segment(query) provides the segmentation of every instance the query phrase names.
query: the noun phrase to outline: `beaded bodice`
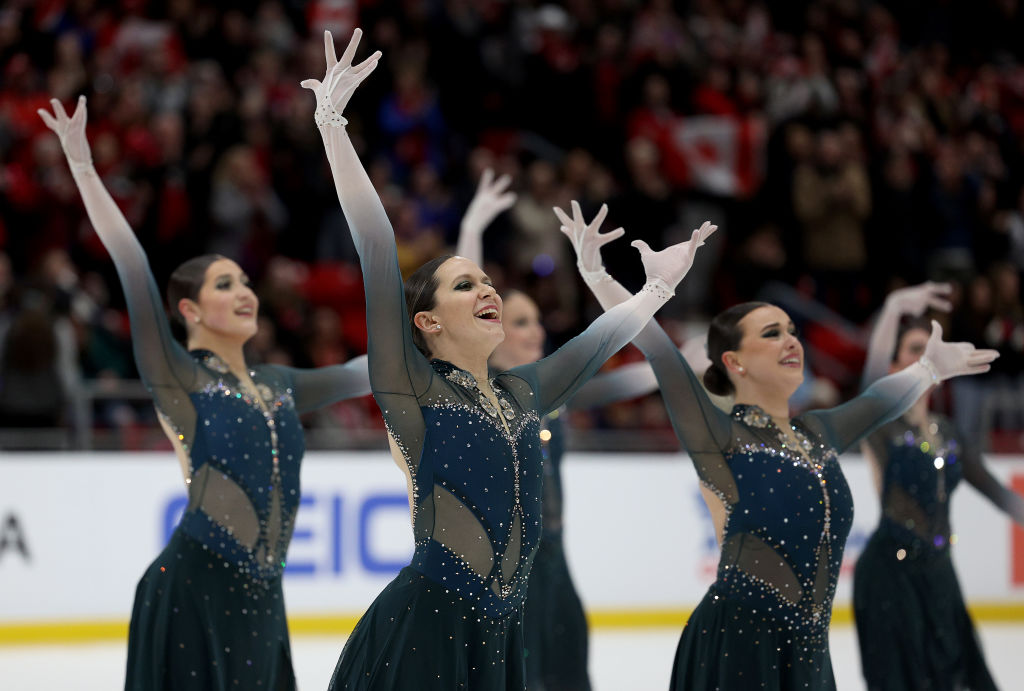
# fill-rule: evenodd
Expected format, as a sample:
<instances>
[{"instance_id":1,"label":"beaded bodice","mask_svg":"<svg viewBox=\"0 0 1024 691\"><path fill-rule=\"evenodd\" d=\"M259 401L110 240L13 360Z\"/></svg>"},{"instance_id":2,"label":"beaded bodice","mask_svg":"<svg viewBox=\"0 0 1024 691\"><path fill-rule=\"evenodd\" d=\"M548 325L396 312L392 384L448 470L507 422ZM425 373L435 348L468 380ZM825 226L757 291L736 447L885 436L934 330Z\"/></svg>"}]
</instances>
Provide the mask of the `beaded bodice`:
<instances>
[{"instance_id":1,"label":"beaded bodice","mask_svg":"<svg viewBox=\"0 0 1024 691\"><path fill-rule=\"evenodd\" d=\"M719 592L746 602L806 636L820 637L826 635L844 547L853 518L852 498L833 451L797 419L790 424L799 444L796 449L766 413L754 406L736 405L732 413L735 443L723 452L724 467L703 481L722 499L727 511L716 587Z\"/></svg>"},{"instance_id":2,"label":"beaded bodice","mask_svg":"<svg viewBox=\"0 0 1024 691\"><path fill-rule=\"evenodd\" d=\"M189 458L190 474L188 481L189 503L180 528L196 540L255 579L266 581L281 576L299 502L299 469L304 450L303 434L290 389L272 369L256 368L249 373L259 393L259 399L243 388L219 358L206 351L193 351L207 377L205 383L189 395L196 418L194 433L189 444L181 433L178 437Z\"/></svg>"},{"instance_id":3,"label":"beaded bodice","mask_svg":"<svg viewBox=\"0 0 1024 691\"><path fill-rule=\"evenodd\" d=\"M489 382L498 400L498 407L482 396L472 375L444 361L435 360L431 363L437 375L433 393L421 403L422 436L385 411L390 432L413 470L415 552L411 566L460 595L477 601L484 614L499 617L521 606L526 592L526 581L534 553L540 540L541 516L542 466L538 415L521 402L508 386L507 375L500 375Z\"/></svg>"},{"instance_id":4,"label":"beaded bodice","mask_svg":"<svg viewBox=\"0 0 1024 691\"><path fill-rule=\"evenodd\" d=\"M868 445L882 471L882 524L885 529L921 548L932 550L947 550L951 537L949 506L950 496L964 475L964 465L960 448L951 422L942 416L930 415L927 423L928 429L923 430L901 418L887 424L869 438Z\"/></svg>"}]
</instances>

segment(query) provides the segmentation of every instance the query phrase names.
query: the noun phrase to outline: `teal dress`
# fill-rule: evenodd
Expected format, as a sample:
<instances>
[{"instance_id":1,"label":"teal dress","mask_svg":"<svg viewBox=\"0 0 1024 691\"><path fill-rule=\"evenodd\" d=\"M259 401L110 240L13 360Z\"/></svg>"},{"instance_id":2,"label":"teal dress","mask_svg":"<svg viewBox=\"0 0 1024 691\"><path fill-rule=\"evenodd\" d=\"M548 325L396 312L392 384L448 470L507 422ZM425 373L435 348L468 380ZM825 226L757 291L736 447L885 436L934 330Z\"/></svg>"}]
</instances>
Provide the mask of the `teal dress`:
<instances>
[{"instance_id":1,"label":"teal dress","mask_svg":"<svg viewBox=\"0 0 1024 691\"><path fill-rule=\"evenodd\" d=\"M412 560L373 602L357 624L340 655L330 686L330 690L521 690L526 688L522 615L532 564L541 540L544 461L539 435L541 419L562 406L610 357L640 331L656 301L643 297L632 305L600 317L587 330L544 359L491 376L490 385L500 403L496 406L481 394L474 376L450 363L425 357L414 344L393 232L379 200L344 133L323 128L344 211L361 261L366 299L370 382L396 452L411 477L414 549ZM460 290L460 282L437 290Z\"/></svg>"},{"instance_id":2,"label":"teal dress","mask_svg":"<svg viewBox=\"0 0 1024 691\"><path fill-rule=\"evenodd\" d=\"M660 328L652 323L636 341L651 362L674 427L695 466L701 483L721 500L727 514L722 537L720 559L715 580L691 616L681 636L672 672L671 689L737 691L836 688L827 638L834 594L853 513L852 498L836 456L868 432L905 411L927 386L912 374L885 378L860 396L837 408L806 413L790 420L798 445L794 446L765 412L756 406L736 405L729 414L716 408L676 348Z\"/></svg>"},{"instance_id":3,"label":"teal dress","mask_svg":"<svg viewBox=\"0 0 1024 691\"><path fill-rule=\"evenodd\" d=\"M951 558L950 497L962 479L981 467L980 457L962 445L950 420L933 414L928 422L933 432L930 443L903 417L886 425L866 441L880 467L882 480L882 517L857 563L854 578L854 608L864 676L870 691L952 691L963 689L986 691L995 689L961 591Z\"/></svg>"},{"instance_id":4,"label":"teal dress","mask_svg":"<svg viewBox=\"0 0 1024 691\"><path fill-rule=\"evenodd\" d=\"M222 360L210 351L187 351L172 338L161 300L143 251L133 236L125 236L123 245L110 247L128 302L136 363L165 426L175 436L177 452L187 458L188 506L164 550L149 567L138 584L130 622L126 691L218 691L232 689L291 689L295 687L281 582L300 497L299 473L305 445L298 414L347 398L369 393L365 359L309 371L273 365L254 366L249 373L257 392L244 389Z\"/></svg>"}]
</instances>

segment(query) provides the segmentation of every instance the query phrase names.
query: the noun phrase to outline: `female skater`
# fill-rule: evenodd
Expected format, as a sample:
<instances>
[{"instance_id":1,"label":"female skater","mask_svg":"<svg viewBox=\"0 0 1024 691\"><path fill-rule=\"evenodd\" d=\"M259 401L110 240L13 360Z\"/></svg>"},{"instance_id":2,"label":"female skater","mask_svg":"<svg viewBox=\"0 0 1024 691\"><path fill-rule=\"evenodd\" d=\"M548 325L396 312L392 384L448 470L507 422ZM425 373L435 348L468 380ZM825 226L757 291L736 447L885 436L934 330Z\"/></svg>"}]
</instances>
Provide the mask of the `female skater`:
<instances>
[{"instance_id":1,"label":"female skater","mask_svg":"<svg viewBox=\"0 0 1024 691\"><path fill-rule=\"evenodd\" d=\"M995 351L978 351L968 344L943 344L937 324L919 363L881 380L857 398L840 407L790 418L788 400L802 380L803 350L786 312L768 303L743 303L718 314L709 326L708 353L712 363L703 378L710 392L720 394L735 393L735 405L730 416L716 408L664 332L653 320L635 341L651 361L675 429L696 467L722 549L716 580L682 632L672 675L671 689L835 689L828 644L828 624L843 550L852 519L852 498L835 457L861 436L905 411L931 384L954 375L986 371ZM602 236L598 230L604 214L588 225L574 202L573 217L557 212L576 250L582 275L604 308L613 308L628 293L603 270L599 249L613 234ZM701 243L714 227L707 223L694 233L691 242Z\"/></svg>"},{"instance_id":2,"label":"female skater","mask_svg":"<svg viewBox=\"0 0 1024 691\"><path fill-rule=\"evenodd\" d=\"M331 683L331 689L525 689L521 613L528 575L541 530L541 450L538 442L540 418L559 407L613 353L627 343L668 297L684 273L688 243L643 256L649 279L645 288L548 358L488 378L487 359L503 339L502 302L480 268L462 257L440 257L420 267L403 287L391 225L346 133L343 111L354 88L375 68L379 52L357 66L351 64L359 39L358 29L340 61L335 58L331 35L326 33L327 73L323 82L308 79L303 85L314 90L317 103L315 119L323 138L340 200L360 256L367 299L370 382L388 427L395 459L408 475L415 542L414 558L374 601L345 644Z\"/></svg>"},{"instance_id":3,"label":"female skater","mask_svg":"<svg viewBox=\"0 0 1024 691\"><path fill-rule=\"evenodd\" d=\"M976 449L965 446L950 419L930 412L927 391L902 416L877 430L861 446L872 465L882 507L880 522L856 564L854 580L854 609L861 652L862 669L869 690L995 690L959 586L950 553L952 531L949 519L949 500L962 477L1020 524L1024 524L1024 499L997 481L985 467ZM929 306L948 311L948 286L928 283L891 292L873 332L864 377L865 386L887 373L901 371L919 361L928 340L928 323L920 317ZM912 318L901 324L904 314Z\"/></svg>"},{"instance_id":4,"label":"female skater","mask_svg":"<svg viewBox=\"0 0 1024 691\"><path fill-rule=\"evenodd\" d=\"M192 689L295 689L282 591L282 573L299 503L299 470L304 448L299 413L370 392L364 359L308 371L272 365L246 366L242 345L256 333L258 301L238 264L218 255L201 256L185 262L172 274L168 289L169 308L187 326L188 350L173 339L145 253L93 167L87 138L85 97L81 97L70 120L59 101L53 99L53 114L40 110L43 120L59 137L92 224L114 261L127 299L136 364L182 465L189 496L188 508L166 547L148 569L138 585L130 626L126 690L133 691Z\"/></svg>"}]
</instances>

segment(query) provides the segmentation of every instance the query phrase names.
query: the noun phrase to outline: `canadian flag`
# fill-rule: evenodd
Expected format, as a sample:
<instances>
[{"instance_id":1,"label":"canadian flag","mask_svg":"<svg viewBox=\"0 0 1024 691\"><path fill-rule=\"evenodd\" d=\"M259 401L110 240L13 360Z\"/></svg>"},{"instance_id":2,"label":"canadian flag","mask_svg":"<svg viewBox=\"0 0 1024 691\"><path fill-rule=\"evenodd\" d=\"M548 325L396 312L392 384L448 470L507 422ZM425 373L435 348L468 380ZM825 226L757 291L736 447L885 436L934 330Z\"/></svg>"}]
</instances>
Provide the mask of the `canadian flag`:
<instances>
[{"instance_id":1,"label":"canadian flag","mask_svg":"<svg viewBox=\"0 0 1024 691\"><path fill-rule=\"evenodd\" d=\"M764 122L757 118L740 118L728 116L695 116L678 118L673 125L669 136L666 169L671 180L677 185L699 189L723 196L736 197L749 197L759 186L763 177L765 136Z\"/></svg>"}]
</instances>

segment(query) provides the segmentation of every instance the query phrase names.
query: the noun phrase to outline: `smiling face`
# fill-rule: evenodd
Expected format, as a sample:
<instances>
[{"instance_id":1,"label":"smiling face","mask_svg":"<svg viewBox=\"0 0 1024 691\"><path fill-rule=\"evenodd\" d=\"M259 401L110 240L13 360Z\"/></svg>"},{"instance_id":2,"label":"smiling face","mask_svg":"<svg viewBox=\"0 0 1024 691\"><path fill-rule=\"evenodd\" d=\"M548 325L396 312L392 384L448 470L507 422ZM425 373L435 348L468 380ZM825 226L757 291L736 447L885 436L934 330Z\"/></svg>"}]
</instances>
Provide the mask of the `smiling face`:
<instances>
[{"instance_id":1,"label":"smiling face","mask_svg":"<svg viewBox=\"0 0 1024 691\"><path fill-rule=\"evenodd\" d=\"M505 370L537 361L543 356L545 332L540 322L540 315L538 307L530 297L520 292L515 292L505 298L502 319L506 339L496 347L491 357L492 364L498 369Z\"/></svg>"},{"instance_id":2,"label":"smiling face","mask_svg":"<svg viewBox=\"0 0 1024 691\"><path fill-rule=\"evenodd\" d=\"M803 380L804 353L793 322L781 308L770 305L752 310L737 323L743 335L738 348L723 354L723 359L738 390L742 386L753 386L762 390L783 393L788 397L799 387Z\"/></svg>"},{"instance_id":3,"label":"smiling face","mask_svg":"<svg viewBox=\"0 0 1024 691\"><path fill-rule=\"evenodd\" d=\"M190 329L205 329L220 339L239 340L243 343L256 334L259 302L250 285L248 277L234 261L227 259L218 259L207 267L202 285L195 300L181 299L179 307Z\"/></svg>"},{"instance_id":4,"label":"smiling face","mask_svg":"<svg viewBox=\"0 0 1024 691\"><path fill-rule=\"evenodd\" d=\"M416 326L430 336L430 350L435 354L452 347L460 351L485 351L485 358L505 337L502 325L502 301L495 290L489 277L473 262L463 257L452 257L440 265L435 272L437 286L434 296L434 305L430 310L418 312L414 318Z\"/></svg>"}]
</instances>

